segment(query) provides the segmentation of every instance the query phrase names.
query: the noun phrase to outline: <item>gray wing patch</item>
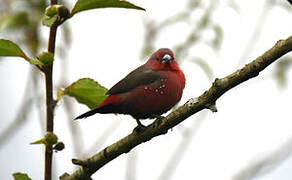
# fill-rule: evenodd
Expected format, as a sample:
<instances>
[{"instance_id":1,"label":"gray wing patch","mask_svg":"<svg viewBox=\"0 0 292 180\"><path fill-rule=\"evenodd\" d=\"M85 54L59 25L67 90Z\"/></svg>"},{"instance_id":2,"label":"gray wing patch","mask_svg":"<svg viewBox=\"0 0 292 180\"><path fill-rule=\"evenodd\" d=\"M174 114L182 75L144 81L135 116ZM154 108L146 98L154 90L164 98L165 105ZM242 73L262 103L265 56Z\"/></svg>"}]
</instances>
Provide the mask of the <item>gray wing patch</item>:
<instances>
[{"instance_id":1,"label":"gray wing patch","mask_svg":"<svg viewBox=\"0 0 292 180\"><path fill-rule=\"evenodd\" d=\"M159 73L160 72L151 70L145 67L145 65L142 65L130 73L123 79L121 80L110 89L110 90L106 93L110 95L123 93L126 92L127 92L139 86L144 85L150 84L159 79Z\"/></svg>"}]
</instances>

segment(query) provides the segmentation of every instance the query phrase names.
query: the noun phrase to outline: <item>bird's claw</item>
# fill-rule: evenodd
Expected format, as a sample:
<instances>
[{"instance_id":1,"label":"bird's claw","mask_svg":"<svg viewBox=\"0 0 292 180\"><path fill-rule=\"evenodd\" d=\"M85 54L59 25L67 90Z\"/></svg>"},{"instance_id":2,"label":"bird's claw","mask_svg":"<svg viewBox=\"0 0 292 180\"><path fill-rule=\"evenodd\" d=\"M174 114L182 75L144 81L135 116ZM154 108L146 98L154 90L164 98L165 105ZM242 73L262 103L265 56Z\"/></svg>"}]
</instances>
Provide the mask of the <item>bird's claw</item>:
<instances>
[{"instance_id":1,"label":"bird's claw","mask_svg":"<svg viewBox=\"0 0 292 180\"><path fill-rule=\"evenodd\" d=\"M137 124L137 128L136 126L133 131L139 133L143 132L146 128L146 126L145 126L141 123L139 119L135 119L138 125Z\"/></svg>"},{"instance_id":2,"label":"bird's claw","mask_svg":"<svg viewBox=\"0 0 292 180\"><path fill-rule=\"evenodd\" d=\"M164 116L152 114L151 117L151 118L155 118L160 120L166 117L164 117Z\"/></svg>"},{"instance_id":3,"label":"bird's claw","mask_svg":"<svg viewBox=\"0 0 292 180\"><path fill-rule=\"evenodd\" d=\"M133 131L134 132L139 133L143 132L146 128L147 127L141 124L137 124L139 125L135 127Z\"/></svg>"}]
</instances>

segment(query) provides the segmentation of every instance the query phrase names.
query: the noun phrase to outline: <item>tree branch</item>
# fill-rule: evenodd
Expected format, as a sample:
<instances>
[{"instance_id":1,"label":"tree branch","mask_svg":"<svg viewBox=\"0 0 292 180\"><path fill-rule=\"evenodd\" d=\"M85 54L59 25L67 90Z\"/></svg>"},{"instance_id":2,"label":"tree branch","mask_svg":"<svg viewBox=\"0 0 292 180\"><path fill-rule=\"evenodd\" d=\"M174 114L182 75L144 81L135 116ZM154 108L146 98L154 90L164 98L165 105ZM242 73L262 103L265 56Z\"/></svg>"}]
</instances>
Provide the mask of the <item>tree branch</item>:
<instances>
[{"instance_id":1,"label":"tree branch","mask_svg":"<svg viewBox=\"0 0 292 180\"><path fill-rule=\"evenodd\" d=\"M182 129L181 132L183 136L182 140L180 142L177 146L173 153L171 154L169 159L166 164L166 166L162 168L161 174L158 176L157 180L171 180L177 169L187 150L189 149L194 136L195 136L201 126L206 118L207 113L203 113L202 111L193 123L191 127L189 128Z\"/></svg>"},{"instance_id":2,"label":"tree branch","mask_svg":"<svg viewBox=\"0 0 292 180\"><path fill-rule=\"evenodd\" d=\"M256 59L244 67L225 77L220 79L216 78L211 87L196 99L192 98L183 105L179 107L163 119L158 119L148 126L142 131L133 131L132 133L113 144L107 147L88 159L82 160L73 159L72 162L77 165L82 166L70 175L66 173L59 178L62 180L72 180L91 179L90 176L95 172L108 163L122 154L128 152L138 145L150 140L154 137L167 133L167 131L183 121L192 115L204 109L216 110L215 106L216 100L222 96L227 91L251 78L255 77L268 66L279 58L292 50L292 35L287 39L278 41L272 48Z\"/></svg>"},{"instance_id":3,"label":"tree branch","mask_svg":"<svg viewBox=\"0 0 292 180\"><path fill-rule=\"evenodd\" d=\"M43 71L45 75L46 95L46 131L49 132L53 132L54 122L54 111L56 103L56 102L53 98L53 63L51 63L51 64L44 67ZM51 180L52 178L52 167L53 151L51 146L47 145L45 147L45 175L44 179L47 180ZM50 31L48 43L48 52L52 53L54 56L55 50L55 46L57 29L58 25L59 24L55 23L50 27ZM51 5L57 4L57 0L51 0Z\"/></svg>"}]
</instances>

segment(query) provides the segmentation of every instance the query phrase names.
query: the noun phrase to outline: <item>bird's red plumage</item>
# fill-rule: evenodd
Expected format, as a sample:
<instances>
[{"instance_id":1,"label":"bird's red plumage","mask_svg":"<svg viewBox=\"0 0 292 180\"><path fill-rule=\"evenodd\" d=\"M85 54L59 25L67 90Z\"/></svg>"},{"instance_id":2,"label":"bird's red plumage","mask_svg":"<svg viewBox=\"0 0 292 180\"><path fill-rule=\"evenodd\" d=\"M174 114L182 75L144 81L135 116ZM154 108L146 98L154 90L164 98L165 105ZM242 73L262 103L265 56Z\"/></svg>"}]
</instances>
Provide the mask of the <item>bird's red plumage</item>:
<instances>
[{"instance_id":1,"label":"bird's red plumage","mask_svg":"<svg viewBox=\"0 0 292 180\"><path fill-rule=\"evenodd\" d=\"M173 52L169 49L163 48L155 52L146 63L135 70L119 82L108 91L109 96L98 106L94 109L76 118L77 119L86 117L98 113L113 113L128 114L132 116L136 119L140 119L151 118L166 112L179 102L182 96L183 90L185 86L185 77L174 58Z\"/></svg>"}]
</instances>

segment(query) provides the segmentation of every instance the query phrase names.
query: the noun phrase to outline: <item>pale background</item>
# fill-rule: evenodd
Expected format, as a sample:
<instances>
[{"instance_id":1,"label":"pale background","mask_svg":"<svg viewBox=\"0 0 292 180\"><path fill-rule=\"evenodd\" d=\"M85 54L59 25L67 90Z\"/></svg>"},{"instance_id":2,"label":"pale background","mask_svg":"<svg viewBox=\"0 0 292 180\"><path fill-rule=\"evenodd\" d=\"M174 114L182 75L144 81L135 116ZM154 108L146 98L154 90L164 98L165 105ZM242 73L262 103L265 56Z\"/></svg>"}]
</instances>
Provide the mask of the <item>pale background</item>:
<instances>
[{"instance_id":1,"label":"pale background","mask_svg":"<svg viewBox=\"0 0 292 180\"><path fill-rule=\"evenodd\" d=\"M287 180L292 180L292 159L290 155L292 151L291 84L291 69L287 71L288 82L286 88L280 88L274 75L276 64L272 64L257 77L244 83L229 91L217 101L218 112L214 113L204 110L191 117L166 134L140 145L128 154L124 154L111 162L94 174L93 178L101 180L110 179L167 179L238 180L247 179L272 180L276 179ZM128 73L146 61L140 58L141 50L143 45L145 28L143 22L148 18L159 22L187 6L185 1L148 0L146 1L130 1L145 8L146 12L133 10L113 9L93 10L78 14L68 22L72 31L72 44L68 52L68 78L67 85L80 78L87 77L93 78L104 86L109 88ZM200 57L213 68L214 77L221 78L231 73L257 57L274 45L277 41L292 35L292 6L285 8L278 5L269 9L264 20L260 17L265 6L265 0L248 0L244 1L234 1L238 6L237 10L229 6L230 1L220 1L212 15L212 20L222 26L224 35L221 47L216 53L206 45L193 46L190 51L191 55ZM64 112L64 99L59 102L55 114L55 132L67 147L62 151L54 154L55 179L65 172L72 173L76 166L71 163L72 158L80 158L89 156L129 134L137 124L130 116L98 115L79 121L73 121L72 118L88 110L86 106L77 103L73 100L66 97L72 104L70 121ZM33 112L28 115L29 121L25 122L0 150L0 179L12 179L11 174L18 171L27 173L32 179L43 179L44 148L40 146L33 146L28 143L42 137L44 133L42 126L38 121L39 115L36 104L27 104L35 107ZM0 75L1 79L0 98L1 119L0 132L16 117L26 84L30 81L27 76L30 70L30 65L26 62L16 58L10 58L0 63ZM187 82L183 97L179 104L183 104L190 98L198 96L210 87L211 82L200 67L189 61L183 61L181 67L185 73ZM190 26L188 22L181 22L160 33L155 45L156 49L162 47L173 48L173 45L184 40L186 33L190 31ZM57 55L54 72L54 80L57 87L62 75L60 57ZM258 22L262 22L261 33L255 37L251 36ZM72 141L77 141L78 137L84 140L78 150L72 150L73 146ZM252 164L265 160L261 170L254 168L248 169ZM69 127L72 123L75 128L79 125L79 129L72 138ZM242 59L244 52L250 41L252 45L250 53ZM48 28L42 27L43 35L47 38ZM61 30L57 35L57 43L61 44ZM193 13L194 21L201 12ZM165 169L170 170L166 173L168 177L163 178ZM204 36L208 37L214 34L206 32ZM177 146L184 147L176 153ZM143 124L147 124L153 121L147 120ZM45 85L41 84L40 88L44 89ZM127 171L131 171L131 175L127 175ZM283 4L290 5L283 0ZM44 106L40 109L45 110Z\"/></svg>"}]
</instances>

